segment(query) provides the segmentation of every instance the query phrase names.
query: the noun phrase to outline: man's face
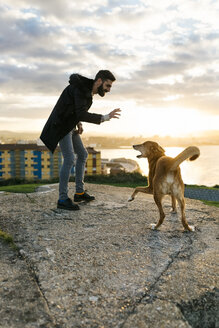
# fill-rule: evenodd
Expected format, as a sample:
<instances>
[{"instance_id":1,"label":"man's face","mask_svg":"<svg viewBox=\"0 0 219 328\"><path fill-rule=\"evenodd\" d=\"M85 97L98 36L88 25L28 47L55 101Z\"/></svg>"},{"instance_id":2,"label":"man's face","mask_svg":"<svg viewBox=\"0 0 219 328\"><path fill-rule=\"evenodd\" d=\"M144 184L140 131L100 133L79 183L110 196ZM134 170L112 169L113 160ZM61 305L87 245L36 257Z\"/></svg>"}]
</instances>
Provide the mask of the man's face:
<instances>
[{"instance_id":1,"label":"man's face","mask_svg":"<svg viewBox=\"0 0 219 328\"><path fill-rule=\"evenodd\" d=\"M104 97L106 92L110 92L112 85L112 81L108 79L109 80L106 80L103 82L102 83L98 88L98 94L102 97Z\"/></svg>"}]
</instances>

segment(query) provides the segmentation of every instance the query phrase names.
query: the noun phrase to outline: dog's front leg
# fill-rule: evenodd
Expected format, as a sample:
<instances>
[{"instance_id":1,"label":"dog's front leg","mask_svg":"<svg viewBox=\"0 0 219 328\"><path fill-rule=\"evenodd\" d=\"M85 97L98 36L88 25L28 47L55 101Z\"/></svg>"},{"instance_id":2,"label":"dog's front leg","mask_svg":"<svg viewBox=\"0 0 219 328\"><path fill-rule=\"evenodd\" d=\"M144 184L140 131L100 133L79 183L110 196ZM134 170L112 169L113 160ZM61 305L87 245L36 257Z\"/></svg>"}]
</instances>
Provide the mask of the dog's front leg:
<instances>
[{"instance_id":1,"label":"dog's front leg","mask_svg":"<svg viewBox=\"0 0 219 328\"><path fill-rule=\"evenodd\" d=\"M138 192L144 192L142 193L152 194L153 192L151 188L150 187L150 186L146 187L136 187L133 193L128 200L129 201L135 200L134 199L135 197Z\"/></svg>"}]
</instances>

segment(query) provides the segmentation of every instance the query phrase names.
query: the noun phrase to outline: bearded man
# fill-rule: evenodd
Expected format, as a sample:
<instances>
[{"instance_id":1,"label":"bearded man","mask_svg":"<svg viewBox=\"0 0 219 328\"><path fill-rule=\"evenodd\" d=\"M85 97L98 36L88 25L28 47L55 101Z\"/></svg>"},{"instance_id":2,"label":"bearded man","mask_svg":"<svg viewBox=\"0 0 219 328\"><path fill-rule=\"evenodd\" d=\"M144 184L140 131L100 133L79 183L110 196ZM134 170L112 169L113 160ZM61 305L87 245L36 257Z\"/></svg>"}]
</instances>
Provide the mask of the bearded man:
<instances>
[{"instance_id":1,"label":"bearded man","mask_svg":"<svg viewBox=\"0 0 219 328\"><path fill-rule=\"evenodd\" d=\"M49 150L53 153L59 143L64 160L60 171L59 182L59 198L57 204L57 208L69 210L78 210L80 209L77 203L83 200L88 201L94 200L96 198L88 194L84 189L84 178L85 166L88 154L84 146L80 136L83 132L82 121L96 124L100 124L113 118L119 118L120 114L120 109L118 108L105 115L87 112L93 103L93 95L97 94L102 97L111 90L112 84L116 79L112 73L108 70L100 70L93 80L78 74L71 74L69 81L69 85L64 89L48 119L44 127L40 137ZM76 158L75 171L75 186L74 203L68 195L68 184L72 167L75 161Z\"/></svg>"}]
</instances>

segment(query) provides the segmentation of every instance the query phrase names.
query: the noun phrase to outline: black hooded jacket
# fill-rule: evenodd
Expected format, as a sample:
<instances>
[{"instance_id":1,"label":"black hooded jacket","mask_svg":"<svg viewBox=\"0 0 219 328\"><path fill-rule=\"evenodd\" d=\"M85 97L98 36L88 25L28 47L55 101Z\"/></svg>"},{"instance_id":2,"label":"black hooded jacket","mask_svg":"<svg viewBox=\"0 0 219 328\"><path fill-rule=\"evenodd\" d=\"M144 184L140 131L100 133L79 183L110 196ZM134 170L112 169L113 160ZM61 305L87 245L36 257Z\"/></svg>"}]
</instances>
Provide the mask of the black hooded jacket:
<instances>
[{"instance_id":1,"label":"black hooded jacket","mask_svg":"<svg viewBox=\"0 0 219 328\"><path fill-rule=\"evenodd\" d=\"M88 111L92 104L92 89L94 81L93 79L89 79L78 74L72 74L69 80L69 84L63 91L58 100L45 125L41 134L40 138L50 151L53 153L59 141L72 130L73 130L80 121L88 122L96 124L100 124L102 115L93 113L89 113Z\"/></svg>"}]
</instances>

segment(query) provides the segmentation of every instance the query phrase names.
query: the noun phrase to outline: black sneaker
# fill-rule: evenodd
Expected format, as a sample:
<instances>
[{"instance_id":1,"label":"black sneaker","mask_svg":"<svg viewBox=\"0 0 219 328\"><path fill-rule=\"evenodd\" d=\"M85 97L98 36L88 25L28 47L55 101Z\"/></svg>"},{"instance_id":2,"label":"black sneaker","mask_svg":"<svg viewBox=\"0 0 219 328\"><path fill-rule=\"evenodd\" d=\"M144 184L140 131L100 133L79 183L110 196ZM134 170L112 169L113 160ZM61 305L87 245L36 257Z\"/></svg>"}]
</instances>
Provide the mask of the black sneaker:
<instances>
[{"instance_id":1,"label":"black sneaker","mask_svg":"<svg viewBox=\"0 0 219 328\"><path fill-rule=\"evenodd\" d=\"M84 192L83 194L79 195L80 194L75 194L74 197L74 202L79 202L84 201L88 202L96 199L95 198L95 197L88 194L89 193Z\"/></svg>"},{"instance_id":2,"label":"black sneaker","mask_svg":"<svg viewBox=\"0 0 219 328\"><path fill-rule=\"evenodd\" d=\"M64 201L58 201L57 204L57 208L61 209L70 210L78 210L80 209L78 205L73 203L71 199L69 198L68 198Z\"/></svg>"}]
</instances>

